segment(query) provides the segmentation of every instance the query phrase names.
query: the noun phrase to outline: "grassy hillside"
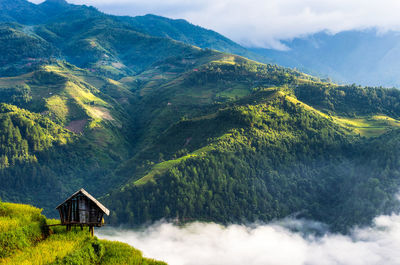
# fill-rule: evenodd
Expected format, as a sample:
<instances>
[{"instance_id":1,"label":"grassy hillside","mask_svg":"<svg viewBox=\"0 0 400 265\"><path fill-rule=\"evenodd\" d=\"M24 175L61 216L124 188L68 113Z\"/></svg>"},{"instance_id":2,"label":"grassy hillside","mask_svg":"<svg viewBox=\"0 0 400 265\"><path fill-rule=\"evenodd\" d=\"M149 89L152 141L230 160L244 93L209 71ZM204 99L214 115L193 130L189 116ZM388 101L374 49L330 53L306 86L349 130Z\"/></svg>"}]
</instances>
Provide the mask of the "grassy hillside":
<instances>
[{"instance_id":1,"label":"grassy hillside","mask_svg":"<svg viewBox=\"0 0 400 265\"><path fill-rule=\"evenodd\" d=\"M99 14L92 16L84 16L71 21L71 17L62 17L54 22L35 27L35 33L40 36L49 43L56 46L61 50L62 54L69 62L81 67L90 69L90 71L116 79L142 72L157 62L173 56L184 56L189 54L196 53L199 49L171 39L147 35L139 32L132 26L122 24L112 18Z\"/></svg>"},{"instance_id":2,"label":"grassy hillside","mask_svg":"<svg viewBox=\"0 0 400 265\"><path fill-rule=\"evenodd\" d=\"M137 112L136 123L138 135L146 145L169 127L180 120L206 115L216 111L228 103L250 94L258 88L275 86L293 82L297 78L313 79L300 73L270 65L265 65L236 56L208 51L204 51L196 57L184 58L178 57L172 58L155 66L155 70L142 73L136 77L143 84L136 92L141 100L136 104L133 113ZM159 78L161 70L169 73L174 72L175 74Z\"/></svg>"},{"instance_id":3,"label":"grassy hillside","mask_svg":"<svg viewBox=\"0 0 400 265\"><path fill-rule=\"evenodd\" d=\"M164 264L166 263L148 259L143 257L141 252L133 248L126 244L114 241L100 240L95 237L91 238L88 231L75 230L68 233L65 231L65 227L53 227L49 229L45 225L57 223L57 220L51 220L47 219L41 214L41 210L28 205L8 203L2 203L0 200L0 264L124 264L151 265Z\"/></svg>"},{"instance_id":4,"label":"grassy hillside","mask_svg":"<svg viewBox=\"0 0 400 265\"><path fill-rule=\"evenodd\" d=\"M1 195L5 200L30 203L49 209L53 209L56 203L75 190L90 183L95 194L102 194L105 183L112 186L119 182L118 178L110 178L111 170L124 160L130 156L129 140L131 123L126 111L130 104L131 92L121 84L111 79L95 76L89 72L66 63L59 62L52 65L44 66L28 74L14 77L0 78L0 94L3 101L14 105L3 105L2 110L3 127L8 129L2 131L1 151L2 155L2 168L0 176L4 184L0 189Z\"/></svg>"}]
</instances>

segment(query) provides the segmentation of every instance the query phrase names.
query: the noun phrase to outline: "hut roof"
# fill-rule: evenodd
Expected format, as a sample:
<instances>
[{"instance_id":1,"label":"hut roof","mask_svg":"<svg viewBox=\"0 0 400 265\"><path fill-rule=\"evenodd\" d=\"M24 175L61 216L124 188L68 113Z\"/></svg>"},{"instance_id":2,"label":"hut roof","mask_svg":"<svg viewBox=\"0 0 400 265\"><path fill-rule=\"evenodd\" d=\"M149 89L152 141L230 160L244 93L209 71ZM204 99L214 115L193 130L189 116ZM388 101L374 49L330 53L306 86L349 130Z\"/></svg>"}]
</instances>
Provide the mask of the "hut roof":
<instances>
[{"instance_id":1,"label":"hut roof","mask_svg":"<svg viewBox=\"0 0 400 265\"><path fill-rule=\"evenodd\" d=\"M107 215L109 215L110 211L103 205L98 201L95 198L82 188L73 194L62 203L55 208L57 209L63 205L66 202L78 194L81 193L87 197L93 202Z\"/></svg>"}]
</instances>

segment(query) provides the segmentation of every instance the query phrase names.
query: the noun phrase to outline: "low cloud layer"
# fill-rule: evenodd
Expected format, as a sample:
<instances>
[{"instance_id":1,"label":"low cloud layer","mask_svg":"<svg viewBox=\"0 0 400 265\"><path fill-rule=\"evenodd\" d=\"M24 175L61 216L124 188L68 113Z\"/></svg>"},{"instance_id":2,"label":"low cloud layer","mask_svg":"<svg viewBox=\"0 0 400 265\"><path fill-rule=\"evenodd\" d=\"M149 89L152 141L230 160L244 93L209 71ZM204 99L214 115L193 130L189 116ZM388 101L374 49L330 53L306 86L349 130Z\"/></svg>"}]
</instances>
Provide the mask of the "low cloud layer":
<instances>
[{"instance_id":1,"label":"low cloud layer","mask_svg":"<svg viewBox=\"0 0 400 265\"><path fill-rule=\"evenodd\" d=\"M400 29L400 17L397 12L400 8L400 0L328 0L324 1L318 0L250 0L246 1L238 0L167 0L66 0L71 3L93 5L105 12L121 15L140 15L151 13L174 18L183 18L195 24L215 30L246 46L269 47L280 49L285 49L280 40L293 38L325 30L334 33L345 30L360 29L375 27L382 31ZM31 0L38 3L43 0Z\"/></svg>"},{"instance_id":2,"label":"low cloud layer","mask_svg":"<svg viewBox=\"0 0 400 265\"><path fill-rule=\"evenodd\" d=\"M97 237L125 242L143 251L145 256L166 261L172 265L221 265L225 264L236 265L326 265L382 265L400 265L400 215L391 216L383 216L376 218L372 227L354 230L350 235L326 234L322 236L316 236L308 231L313 230L322 231L323 227L318 223L288 220L279 223L249 226L233 225L226 227L215 224L193 223L184 227L178 227L169 223L162 223L154 225L142 231L137 231L107 228L98 229Z\"/></svg>"}]
</instances>

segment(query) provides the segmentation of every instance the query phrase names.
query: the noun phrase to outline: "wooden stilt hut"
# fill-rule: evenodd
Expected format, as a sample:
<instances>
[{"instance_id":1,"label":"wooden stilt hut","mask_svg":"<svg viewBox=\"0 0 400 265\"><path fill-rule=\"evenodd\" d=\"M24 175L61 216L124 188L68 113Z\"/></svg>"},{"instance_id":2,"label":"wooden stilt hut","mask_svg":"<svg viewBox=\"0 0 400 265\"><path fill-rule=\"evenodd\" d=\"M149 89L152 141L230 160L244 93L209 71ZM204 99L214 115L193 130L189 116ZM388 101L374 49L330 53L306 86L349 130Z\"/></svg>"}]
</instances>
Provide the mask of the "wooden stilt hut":
<instances>
[{"instance_id":1,"label":"wooden stilt hut","mask_svg":"<svg viewBox=\"0 0 400 265\"><path fill-rule=\"evenodd\" d=\"M86 191L82 188L73 194L56 208L59 212L60 215L61 225L66 225L67 231L70 231L73 225L79 225L83 230L83 226L88 226L91 235L93 236L94 231L94 227L101 227L104 223L103 214L109 215L110 211Z\"/></svg>"}]
</instances>

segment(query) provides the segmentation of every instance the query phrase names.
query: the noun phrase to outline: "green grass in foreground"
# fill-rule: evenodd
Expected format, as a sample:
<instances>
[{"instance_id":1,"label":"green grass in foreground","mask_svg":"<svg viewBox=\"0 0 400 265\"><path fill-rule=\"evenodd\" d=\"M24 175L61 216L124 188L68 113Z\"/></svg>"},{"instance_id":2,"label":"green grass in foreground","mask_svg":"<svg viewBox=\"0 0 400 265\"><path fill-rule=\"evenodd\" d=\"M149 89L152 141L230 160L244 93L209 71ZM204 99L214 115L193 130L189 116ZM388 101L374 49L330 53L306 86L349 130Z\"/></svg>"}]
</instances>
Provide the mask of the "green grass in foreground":
<instances>
[{"instance_id":1,"label":"green grass in foreground","mask_svg":"<svg viewBox=\"0 0 400 265\"><path fill-rule=\"evenodd\" d=\"M166 263L149 259L143 257L140 251L126 244L119 242L108 241L90 237L87 228L82 231L79 228L67 233L64 227L52 227L51 230L45 228L44 224L55 224L59 220L48 220L41 214L41 210L28 205L5 203L0 202L0 264L66 264L121 264L144 265L166 265Z\"/></svg>"}]
</instances>

